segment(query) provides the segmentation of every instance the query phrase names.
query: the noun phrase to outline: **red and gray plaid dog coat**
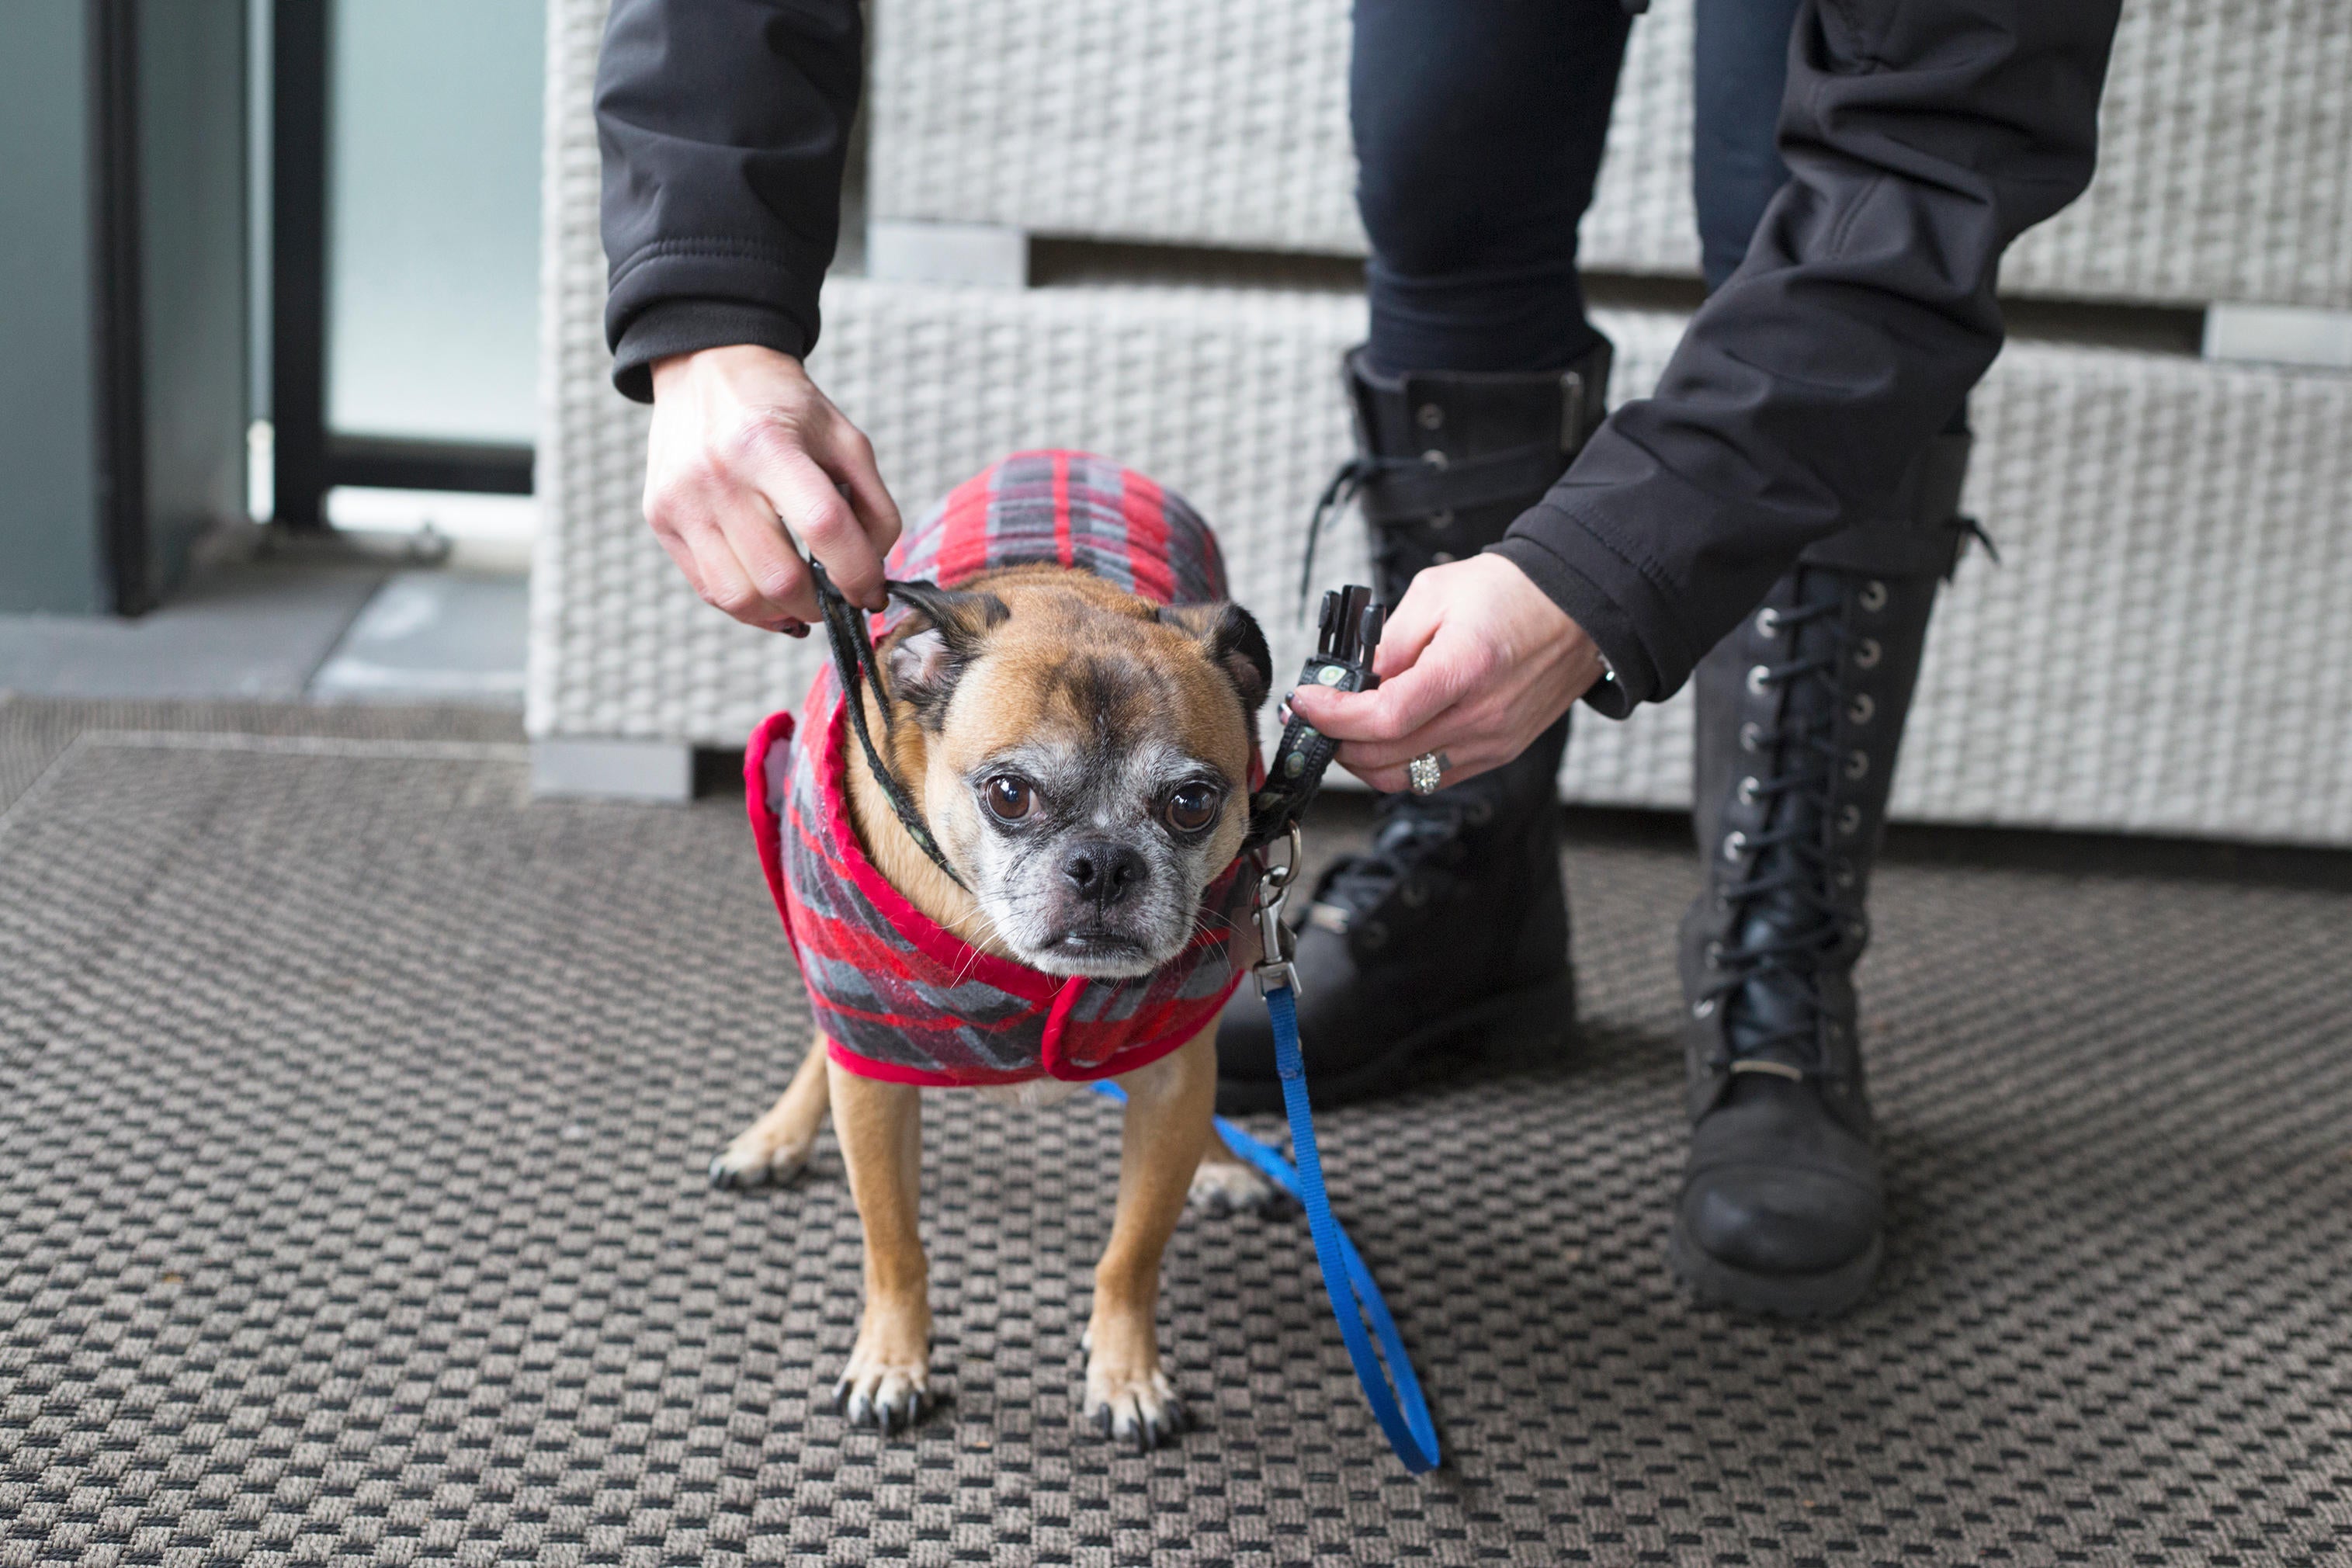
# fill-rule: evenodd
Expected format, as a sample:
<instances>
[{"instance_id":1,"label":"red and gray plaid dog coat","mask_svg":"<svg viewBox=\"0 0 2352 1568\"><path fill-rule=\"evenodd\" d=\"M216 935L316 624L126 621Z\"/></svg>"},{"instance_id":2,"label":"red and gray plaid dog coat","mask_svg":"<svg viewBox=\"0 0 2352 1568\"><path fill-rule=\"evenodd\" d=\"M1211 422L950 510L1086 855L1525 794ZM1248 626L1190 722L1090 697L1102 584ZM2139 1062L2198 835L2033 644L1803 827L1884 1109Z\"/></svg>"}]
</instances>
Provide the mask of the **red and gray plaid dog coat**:
<instances>
[{"instance_id":1,"label":"red and gray plaid dog coat","mask_svg":"<svg viewBox=\"0 0 2352 1568\"><path fill-rule=\"evenodd\" d=\"M920 912L874 868L856 840L847 800L848 728L838 679L829 667L814 682L797 721L778 712L756 728L746 756L747 792L758 852L803 973L816 1026L830 1038L833 1060L860 1076L930 1086L1002 1084L1046 1077L1082 1081L1133 1071L1184 1044L1212 1021L1256 955L1244 856L1205 889L1194 939L1172 962L1148 975L1119 981L1057 976L977 951ZM1225 597L1224 569L1213 533L1188 504L1134 471L1087 454L1046 450L1013 455L956 489L897 545L888 575L954 586L984 571L1042 562L1091 572L1139 596L1178 605Z\"/></svg>"}]
</instances>

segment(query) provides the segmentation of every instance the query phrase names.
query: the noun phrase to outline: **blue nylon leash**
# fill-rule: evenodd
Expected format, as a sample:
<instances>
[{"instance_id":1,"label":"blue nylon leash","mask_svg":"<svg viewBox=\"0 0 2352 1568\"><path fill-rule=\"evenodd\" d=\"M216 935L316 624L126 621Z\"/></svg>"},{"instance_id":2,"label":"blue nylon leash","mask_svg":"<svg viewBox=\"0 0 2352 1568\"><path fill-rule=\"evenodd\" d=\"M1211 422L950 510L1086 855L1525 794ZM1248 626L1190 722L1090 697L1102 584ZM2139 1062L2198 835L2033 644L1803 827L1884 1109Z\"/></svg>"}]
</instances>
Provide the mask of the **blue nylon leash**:
<instances>
[{"instance_id":1,"label":"blue nylon leash","mask_svg":"<svg viewBox=\"0 0 2352 1568\"><path fill-rule=\"evenodd\" d=\"M1391 1447L1410 1474L1428 1474L1443 1462L1432 1415L1410 1357L1374 1278L1328 1204L1311 1115L1296 1009L1297 981L1291 932L1280 918L1288 886L1302 866L1299 818L1316 794L1338 745L1287 710L1275 766L1253 799L1244 846L1256 850L1286 837L1287 862L1264 865L1255 900L1262 956L1253 973L1273 1026L1276 1063L1297 1164L1222 1117L1213 1123L1230 1149L1300 1204L1306 1214L1326 1290L1367 1403ZM1371 689L1380 683L1372 663L1386 616L1367 587L1350 585L1323 596L1316 656L1307 661L1298 682L1353 692ZM1125 1096L1114 1084L1097 1082L1097 1091L1123 1102ZM1310 531L1307 576L1311 581L1313 534Z\"/></svg>"},{"instance_id":2,"label":"blue nylon leash","mask_svg":"<svg viewBox=\"0 0 2352 1568\"><path fill-rule=\"evenodd\" d=\"M1324 1183L1307 1093L1295 1002L1295 976L1286 959L1287 931L1276 938L1283 888L1288 879L1286 867L1281 878L1262 882L1260 919L1268 932L1267 959L1258 976L1274 1030L1276 1061L1297 1164L1223 1117L1213 1121L1230 1149L1300 1204L1307 1216L1326 1290L1368 1405L1392 1448L1409 1472L1420 1476L1441 1464L1440 1446L1427 1402L1391 1312L1368 1266L1331 1209ZM1126 1096L1114 1083L1097 1081L1097 1091L1123 1103ZM1295 846L1290 865L1298 864Z\"/></svg>"}]
</instances>

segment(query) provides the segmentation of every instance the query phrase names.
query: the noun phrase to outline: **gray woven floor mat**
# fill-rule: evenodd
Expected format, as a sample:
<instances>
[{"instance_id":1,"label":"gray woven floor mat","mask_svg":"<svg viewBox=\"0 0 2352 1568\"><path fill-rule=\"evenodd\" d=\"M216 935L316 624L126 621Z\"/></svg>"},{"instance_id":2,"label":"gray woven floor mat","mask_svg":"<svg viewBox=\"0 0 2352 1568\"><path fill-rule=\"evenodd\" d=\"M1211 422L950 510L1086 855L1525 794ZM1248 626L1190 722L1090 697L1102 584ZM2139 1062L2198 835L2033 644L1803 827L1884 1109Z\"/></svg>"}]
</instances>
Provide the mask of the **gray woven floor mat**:
<instances>
[{"instance_id":1,"label":"gray woven floor mat","mask_svg":"<svg viewBox=\"0 0 2352 1568\"><path fill-rule=\"evenodd\" d=\"M703 1163L781 1088L804 1038L804 1010L734 801L676 809L529 803L516 736L478 717L226 709L196 715L15 702L0 714L0 1563L2336 1563L2352 1553L2352 1089L2345 973L2352 898L2301 889L1895 865L1884 877L1865 990L1895 1206L1885 1279L1861 1311L1822 1330L1759 1325L1689 1310L1671 1289L1660 1246L1680 1148L1669 930L1692 881L1687 858L1651 843L1570 850L1588 1030L1573 1055L1507 1063L1323 1124L1333 1191L1415 1346L1453 1460L1435 1480L1406 1479L1363 1412L1297 1224L1187 1218L1168 1258L1163 1341L1204 1429L1150 1458L1114 1454L1073 1417L1089 1268L1107 1230L1116 1129L1089 1096L1044 1114L931 1096L924 1162L940 1381L954 1403L910 1439L853 1434L821 1403L855 1326L858 1234L836 1156L785 1192L713 1193Z\"/></svg>"}]
</instances>

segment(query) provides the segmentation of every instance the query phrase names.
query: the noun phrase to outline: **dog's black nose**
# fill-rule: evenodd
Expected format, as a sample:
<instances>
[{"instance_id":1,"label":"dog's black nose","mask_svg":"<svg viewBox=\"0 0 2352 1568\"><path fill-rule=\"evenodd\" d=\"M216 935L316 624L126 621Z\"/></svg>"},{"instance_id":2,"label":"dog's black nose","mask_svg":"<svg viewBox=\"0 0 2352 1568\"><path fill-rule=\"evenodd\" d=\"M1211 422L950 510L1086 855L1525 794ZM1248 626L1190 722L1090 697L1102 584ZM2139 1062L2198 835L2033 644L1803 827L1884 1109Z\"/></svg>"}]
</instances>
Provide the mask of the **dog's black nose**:
<instances>
[{"instance_id":1,"label":"dog's black nose","mask_svg":"<svg viewBox=\"0 0 2352 1568\"><path fill-rule=\"evenodd\" d=\"M1105 839L1092 839L1076 842L1066 848L1062 870L1079 896L1104 909L1113 905L1142 885L1149 870L1141 855L1133 847Z\"/></svg>"}]
</instances>

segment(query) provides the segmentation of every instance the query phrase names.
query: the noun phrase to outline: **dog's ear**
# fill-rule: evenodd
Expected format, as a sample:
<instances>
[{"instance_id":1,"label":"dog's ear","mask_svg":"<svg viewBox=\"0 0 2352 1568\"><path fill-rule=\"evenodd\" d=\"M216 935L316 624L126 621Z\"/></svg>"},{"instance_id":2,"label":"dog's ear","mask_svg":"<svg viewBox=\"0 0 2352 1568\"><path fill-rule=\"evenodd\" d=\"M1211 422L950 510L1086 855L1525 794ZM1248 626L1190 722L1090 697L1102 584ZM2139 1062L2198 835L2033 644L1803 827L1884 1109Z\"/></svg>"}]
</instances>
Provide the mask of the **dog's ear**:
<instances>
[{"instance_id":1,"label":"dog's ear","mask_svg":"<svg viewBox=\"0 0 2352 1568\"><path fill-rule=\"evenodd\" d=\"M908 703L927 729L937 725L962 672L992 630L1010 617L1009 606L993 594L950 591L929 584L892 582L889 591L916 611L887 657L893 697Z\"/></svg>"},{"instance_id":2,"label":"dog's ear","mask_svg":"<svg viewBox=\"0 0 2352 1568\"><path fill-rule=\"evenodd\" d=\"M1160 612L1161 620L1189 632L1201 641L1209 658L1233 684L1246 713L1254 718L1269 693L1273 678L1270 650L1257 621L1244 609L1230 601L1167 607Z\"/></svg>"}]
</instances>

